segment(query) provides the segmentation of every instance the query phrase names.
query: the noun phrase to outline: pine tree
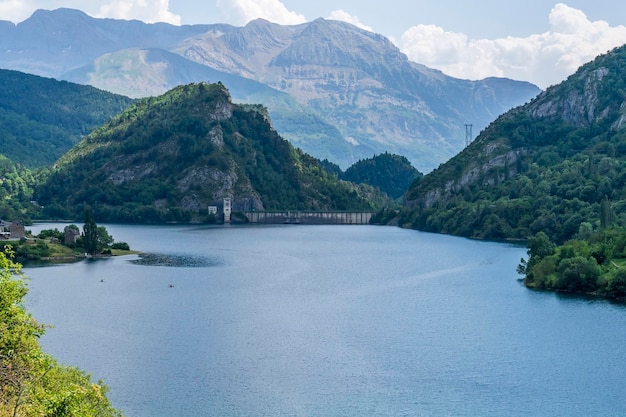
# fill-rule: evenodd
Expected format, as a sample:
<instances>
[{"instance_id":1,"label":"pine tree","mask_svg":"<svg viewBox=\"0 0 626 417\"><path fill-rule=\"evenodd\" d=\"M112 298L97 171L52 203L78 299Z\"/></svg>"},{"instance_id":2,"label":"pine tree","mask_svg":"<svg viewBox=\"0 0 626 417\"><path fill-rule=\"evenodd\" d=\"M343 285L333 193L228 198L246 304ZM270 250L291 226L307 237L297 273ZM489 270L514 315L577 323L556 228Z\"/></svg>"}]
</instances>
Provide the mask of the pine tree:
<instances>
[{"instance_id":1,"label":"pine tree","mask_svg":"<svg viewBox=\"0 0 626 417\"><path fill-rule=\"evenodd\" d=\"M610 203L607 196L605 196L601 203L600 208L600 228L604 230L610 227L612 223L613 219Z\"/></svg>"},{"instance_id":2,"label":"pine tree","mask_svg":"<svg viewBox=\"0 0 626 417\"><path fill-rule=\"evenodd\" d=\"M97 253L99 248L98 241L98 235L97 226L94 219L90 209L86 209L85 214L85 223L83 227L83 245L85 250L87 254L93 255Z\"/></svg>"}]
</instances>

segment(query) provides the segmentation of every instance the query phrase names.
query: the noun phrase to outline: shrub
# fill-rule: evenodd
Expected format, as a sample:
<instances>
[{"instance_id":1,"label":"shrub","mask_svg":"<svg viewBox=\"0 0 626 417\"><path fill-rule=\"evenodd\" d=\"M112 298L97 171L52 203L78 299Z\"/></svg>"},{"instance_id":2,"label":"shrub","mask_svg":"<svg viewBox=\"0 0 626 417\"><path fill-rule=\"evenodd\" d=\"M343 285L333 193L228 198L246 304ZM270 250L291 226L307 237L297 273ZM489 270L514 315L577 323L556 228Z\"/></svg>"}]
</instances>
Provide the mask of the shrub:
<instances>
[{"instance_id":1,"label":"shrub","mask_svg":"<svg viewBox=\"0 0 626 417\"><path fill-rule=\"evenodd\" d=\"M130 250L128 243L124 242L116 242L111 245L111 249L124 250Z\"/></svg>"}]
</instances>

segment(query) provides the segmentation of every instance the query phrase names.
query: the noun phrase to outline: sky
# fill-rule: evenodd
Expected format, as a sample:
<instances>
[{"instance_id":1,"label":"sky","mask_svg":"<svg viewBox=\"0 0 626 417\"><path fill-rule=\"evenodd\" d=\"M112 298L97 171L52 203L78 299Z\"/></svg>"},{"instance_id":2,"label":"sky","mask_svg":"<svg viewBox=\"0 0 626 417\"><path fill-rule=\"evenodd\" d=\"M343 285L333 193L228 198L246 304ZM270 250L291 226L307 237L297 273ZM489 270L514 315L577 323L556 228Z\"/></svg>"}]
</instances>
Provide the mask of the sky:
<instances>
[{"instance_id":1,"label":"sky","mask_svg":"<svg viewBox=\"0 0 626 417\"><path fill-rule=\"evenodd\" d=\"M613 0L566 0L562 2L551 0L480 0L474 3L463 0L315 0L28 0L0 0L0 19L18 23L26 19L37 9L55 9L61 7L79 9L92 16L122 19L138 19L148 23L165 22L177 25L223 23L241 26L258 17L280 24L297 24L311 21L319 17L345 21L388 37L412 61L440 70L453 77L473 80L493 76L529 81L543 88L559 83L579 67L599 55L626 43L626 3Z\"/></svg>"}]
</instances>

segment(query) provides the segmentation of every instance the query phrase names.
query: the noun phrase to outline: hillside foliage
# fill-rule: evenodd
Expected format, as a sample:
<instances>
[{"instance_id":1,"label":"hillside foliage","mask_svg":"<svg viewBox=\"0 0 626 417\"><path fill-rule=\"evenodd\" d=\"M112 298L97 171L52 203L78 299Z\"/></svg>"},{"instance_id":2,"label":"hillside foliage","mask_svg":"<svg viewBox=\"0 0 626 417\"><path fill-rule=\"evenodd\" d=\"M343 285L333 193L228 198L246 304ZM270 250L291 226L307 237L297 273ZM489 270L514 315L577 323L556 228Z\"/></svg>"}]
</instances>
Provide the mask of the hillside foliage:
<instances>
[{"instance_id":1,"label":"hillside foliage","mask_svg":"<svg viewBox=\"0 0 626 417\"><path fill-rule=\"evenodd\" d=\"M32 201L34 188L38 180L36 174L32 171L17 164L0 154L0 219L17 220L28 222L33 218L38 217L39 209Z\"/></svg>"},{"instance_id":2,"label":"hillside foliage","mask_svg":"<svg viewBox=\"0 0 626 417\"><path fill-rule=\"evenodd\" d=\"M554 290L564 292L593 294L616 299L626 299L626 234L625 230L608 229L593 233L591 229L591 225L587 225L575 239L572 239L557 247L544 232L539 232L528 240L528 260L522 259L517 271L524 276L524 284L531 288L543 290Z\"/></svg>"},{"instance_id":3,"label":"hillside foliage","mask_svg":"<svg viewBox=\"0 0 626 417\"><path fill-rule=\"evenodd\" d=\"M107 388L102 382L93 383L89 375L77 368L60 365L53 357L43 352L38 340L44 333L45 327L37 322L26 310L23 303L27 290L26 284L21 274L21 265L13 262L10 256L11 252L7 249L8 257L0 251L0 417L72 416L76 417L109 416L122 416L117 410L113 409L106 396Z\"/></svg>"},{"instance_id":4,"label":"hillside foliage","mask_svg":"<svg viewBox=\"0 0 626 417\"><path fill-rule=\"evenodd\" d=\"M178 87L161 96L141 100L100 128L93 132L60 159L57 167L50 170L48 179L36 190L36 198L44 207L44 214L49 217L80 218L86 207L90 207L98 221L142 222L189 221L202 215L202 210L224 197L234 197L234 210L250 209L365 210L374 208L361 189L327 173L316 159L295 148L279 136L271 126L266 110L259 105L233 105L224 85L200 83Z\"/></svg>"},{"instance_id":5,"label":"hillside foliage","mask_svg":"<svg viewBox=\"0 0 626 417\"><path fill-rule=\"evenodd\" d=\"M360 160L348 168L340 177L344 180L356 183L363 183L368 184L381 190L394 199L400 198L408 189L411 184L422 177L424 175L413 167L406 157L385 152L371 158Z\"/></svg>"},{"instance_id":6,"label":"hillside foliage","mask_svg":"<svg viewBox=\"0 0 626 417\"><path fill-rule=\"evenodd\" d=\"M525 239L542 231L554 242L563 243L579 233L582 223L589 224L597 231L608 221L613 225L626 226L626 125L623 121L626 98L626 47L621 47L586 65L560 85L551 88L527 105L513 110L500 117L479 135L476 141L458 155L413 185L404 197L407 203L399 219L403 225L423 230L490 239Z\"/></svg>"},{"instance_id":7,"label":"hillside foliage","mask_svg":"<svg viewBox=\"0 0 626 417\"><path fill-rule=\"evenodd\" d=\"M2 146L0 153L17 163L30 168L47 166L52 164L94 128L102 124L125 108L133 101L129 98L113 94L91 87L36 76L8 70L0 69L0 142Z\"/></svg>"}]
</instances>

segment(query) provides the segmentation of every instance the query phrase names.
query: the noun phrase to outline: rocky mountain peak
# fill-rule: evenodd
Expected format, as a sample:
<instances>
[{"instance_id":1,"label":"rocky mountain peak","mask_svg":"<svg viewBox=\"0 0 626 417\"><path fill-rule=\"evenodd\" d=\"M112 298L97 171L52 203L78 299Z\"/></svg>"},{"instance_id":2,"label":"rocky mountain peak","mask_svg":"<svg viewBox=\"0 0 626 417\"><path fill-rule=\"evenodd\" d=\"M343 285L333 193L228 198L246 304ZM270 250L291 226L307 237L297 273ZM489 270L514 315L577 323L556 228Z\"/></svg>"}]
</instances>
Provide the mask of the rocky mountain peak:
<instances>
[{"instance_id":1,"label":"rocky mountain peak","mask_svg":"<svg viewBox=\"0 0 626 417\"><path fill-rule=\"evenodd\" d=\"M387 66L391 66L399 64L403 66L408 65L408 59L387 39L379 35L355 27L344 22L329 20L319 18L306 25L302 31L295 36L293 42L272 61L271 65L279 66L286 65L326 65L336 67L351 67L356 66L360 67L368 63L380 62L382 56Z\"/></svg>"},{"instance_id":2,"label":"rocky mountain peak","mask_svg":"<svg viewBox=\"0 0 626 417\"><path fill-rule=\"evenodd\" d=\"M626 105L626 97L620 94L619 86L616 90L614 86L623 84L624 67L615 64L614 59L607 62L606 56L601 56L594 61L582 67L565 82L550 88L538 96L527 108L527 113L534 117L541 118L555 117L574 127L584 127L610 119L613 128L620 128L623 124L624 109ZM626 47L616 48L614 57L620 55L619 50L623 51Z\"/></svg>"},{"instance_id":3,"label":"rocky mountain peak","mask_svg":"<svg viewBox=\"0 0 626 417\"><path fill-rule=\"evenodd\" d=\"M257 19L250 22L242 28L226 33L221 40L235 53L244 58L249 58L255 55L272 54L277 50L285 47L291 31L287 30L286 27L275 24L263 19Z\"/></svg>"},{"instance_id":4,"label":"rocky mountain peak","mask_svg":"<svg viewBox=\"0 0 626 417\"><path fill-rule=\"evenodd\" d=\"M59 8L54 10L38 9L27 19L19 24L27 24L38 25L42 23L52 23L57 26L64 26L68 21L75 23L77 19L82 20L88 20L93 19L85 13L77 9L63 8Z\"/></svg>"}]
</instances>

